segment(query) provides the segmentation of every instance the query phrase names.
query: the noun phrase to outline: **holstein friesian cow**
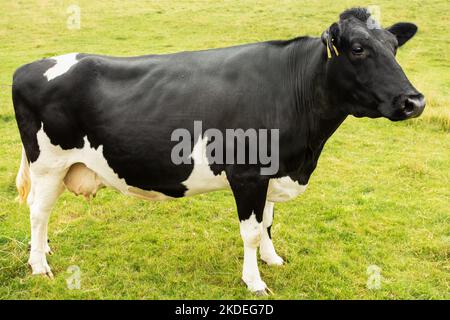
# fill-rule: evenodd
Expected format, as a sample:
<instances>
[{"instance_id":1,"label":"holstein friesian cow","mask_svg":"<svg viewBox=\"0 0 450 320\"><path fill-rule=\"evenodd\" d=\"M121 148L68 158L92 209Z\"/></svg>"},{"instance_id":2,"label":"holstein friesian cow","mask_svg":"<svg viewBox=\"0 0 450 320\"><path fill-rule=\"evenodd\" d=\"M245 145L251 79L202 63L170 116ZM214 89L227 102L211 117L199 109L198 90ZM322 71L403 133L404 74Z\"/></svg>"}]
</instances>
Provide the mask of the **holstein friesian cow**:
<instances>
[{"instance_id":1,"label":"holstein friesian cow","mask_svg":"<svg viewBox=\"0 0 450 320\"><path fill-rule=\"evenodd\" d=\"M236 202L244 251L242 278L250 291L265 295L267 288L258 271L257 250L259 246L261 259L270 265L282 265L284 260L275 252L270 233L275 203L292 199L304 191L326 141L348 116L377 118L383 117L396 121L420 116L425 106L424 97L411 85L395 58L396 50L416 34L417 27L410 23L397 23L386 30L375 24L366 8L353 8L345 11L319 38L301 37L284 41L270 41L202 51L123 58L77 53L73 53L37 61L20 67L14 74L13 99L16 117L23 145L22 159L16 182L20 200L29 202L31 229L31 251L29 261L33 274L53 275L45 257L49 252L47 228L50 213L58 197L66 188L76 194L93 195L103 186L115 188L124 194L154 200L177 198L215 190L231 188ZM270 175L261 175L262 164L206 163L198 160L205 157L200 150L211 141L206 135L193 135L194 121L201 121L204 129L215 128L221 132L230 129L279 129L278 171ZM182 127L192 133L192 163L175 164L171 160L171 152L177 142L171 140L171 133Z\"/></svg>"}]
</instances>

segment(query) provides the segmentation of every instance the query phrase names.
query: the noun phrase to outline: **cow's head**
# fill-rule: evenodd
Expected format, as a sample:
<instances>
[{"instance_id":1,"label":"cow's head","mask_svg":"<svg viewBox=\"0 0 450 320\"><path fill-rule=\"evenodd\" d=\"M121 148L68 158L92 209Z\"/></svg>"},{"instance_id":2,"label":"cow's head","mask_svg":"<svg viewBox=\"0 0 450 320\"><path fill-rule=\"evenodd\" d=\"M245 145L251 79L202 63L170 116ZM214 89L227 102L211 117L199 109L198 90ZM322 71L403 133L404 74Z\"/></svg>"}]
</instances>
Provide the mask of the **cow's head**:
<instances>
[{"instance_id":1,"label":"cow's head","mask_svg":"<svg viewBox=\"0 0 450 320\"><path fill-rule=\"evenodd\" d=\"M420 116L425 106L424 96L414 88L395 59L397 48L401 46L414 36L417 30L416 24L408 23L398 23L386 29L381 28L366 9L360 8L354 8L343 12L338 23L333 23L322 35L322 40L327 52L327 80L329 89L333 91L334 102L339 104L346 112L358 117L385 117L394 121Z\"/></svg>"}]
</instances>

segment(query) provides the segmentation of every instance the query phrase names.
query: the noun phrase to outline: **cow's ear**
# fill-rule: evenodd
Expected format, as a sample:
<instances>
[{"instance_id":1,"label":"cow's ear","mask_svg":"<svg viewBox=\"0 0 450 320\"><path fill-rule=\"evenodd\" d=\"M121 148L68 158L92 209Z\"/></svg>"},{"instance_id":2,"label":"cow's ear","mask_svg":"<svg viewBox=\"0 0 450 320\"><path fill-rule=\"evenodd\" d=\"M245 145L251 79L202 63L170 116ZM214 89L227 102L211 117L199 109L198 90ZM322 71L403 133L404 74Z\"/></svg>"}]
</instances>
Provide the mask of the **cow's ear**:
<instances>
[{"instance_id":1,"label":"cow's ear","mask_svg":"<svg viewBox=\"0 0 450 320\"><path fill-rule=\"evenodd\" d=\"M390 32L395 35L398 41L398 45L401 46L413 37L416 33L418 29L418 28L415 24L411 23L404 22L400 22L395 24L388 28L386 29Z\"/></svg>"},{"instance_id":2,"label":"cow's ear","mask_svg":"<svg viewBox=\"0 0 450 320\"><path fill-rule=\"evenodd\" d=\"M321 38L324 45L326 45L328 58L330 58L334 55L338 56L339 55L338 46L339 48L340 33L340 29L338 24L337 23L333 23L328 29L323 32Z\"/></svg>"}]
</instances>

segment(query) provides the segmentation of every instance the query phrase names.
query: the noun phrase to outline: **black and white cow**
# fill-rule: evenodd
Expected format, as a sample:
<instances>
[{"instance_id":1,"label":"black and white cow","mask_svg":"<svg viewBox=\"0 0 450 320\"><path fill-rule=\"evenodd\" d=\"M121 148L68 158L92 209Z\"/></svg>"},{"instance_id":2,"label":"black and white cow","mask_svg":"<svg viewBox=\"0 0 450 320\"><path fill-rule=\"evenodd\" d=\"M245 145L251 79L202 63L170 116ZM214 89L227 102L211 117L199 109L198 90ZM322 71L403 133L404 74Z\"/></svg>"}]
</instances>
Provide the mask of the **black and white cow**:
<instances>
[{"instance_id":1,"label":"black and white cow","mask_svg":"<svg viewBox=\"0 0 450 320\"><path fill-rule=\"evenodd\" d=\"M342 13L338 22L331 25L320 38L302 37L284 41L271 41L203 51L123 58L76 53L40 60L23 66L14 73L13 100L17 122L23 144L22 163L16 180L20 199L29 203L31 222L31 251L29 261L33 274L53 275L45 257L48 252L47 228L50 212L58 197L66 188L76 194L93 195L103 186L112 187L125 194L153 200L177 198L230 187L235 197L244 247L243 280L251 291L266 294L266 285L261 279L257 263L257 250L259 246L261 259L270 265L282 265L284 260L275 252L270 233L273 218L274 202L292 199L304 191L326 141L348 115L373 118L384 117L394 121L415 117L421 114L425 106L424 97L411 85L395 58L396 50L416 33L417 27L410 23L398 23L387 29L375 26L367 10L355 7ZM177 142L170 138L175 129L183 128L194 134L194 121L201 121L204 129L215 128L221 133L228 129L279 129L278 171L270 175L261 175L262 164L207 163L203 149L211 140L202 132L192 138L192 163L174 164L170 155Z\"/></svg>"}]
</instances>

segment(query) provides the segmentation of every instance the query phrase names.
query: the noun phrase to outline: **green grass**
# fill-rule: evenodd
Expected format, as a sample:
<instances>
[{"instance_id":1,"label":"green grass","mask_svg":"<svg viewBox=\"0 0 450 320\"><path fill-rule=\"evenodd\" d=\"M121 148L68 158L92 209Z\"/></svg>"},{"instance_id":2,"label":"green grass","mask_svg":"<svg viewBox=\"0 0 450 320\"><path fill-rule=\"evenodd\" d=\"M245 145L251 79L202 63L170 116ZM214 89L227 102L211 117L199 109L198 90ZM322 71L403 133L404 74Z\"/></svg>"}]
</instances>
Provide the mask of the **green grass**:
<instances>
[{"instance_id":1,"label":"green grass","mask_svg":"<svg viewBox=\"0 0 450 320\"><path fill-rule=\"evenodd\" d=\"M261 276L275 293L273 299L450 299L450 126L449 101L450 78L449 1L376 1L382 10L382 21L385 26L398 21L414 21L421 29L414 39L399 51L398 58L414 85L427 96L428 106L422 118L402 123L393 123L383 119L374 120L349 118L328 142L306 193L292 202L277 204L273 233L276 249L289 263L276 269L260 263ZM170 202L148 202L122 196L111 190L104 190L90 203L65 192L51 216L49 235L55 255L48 258L55 274L55 280L31 276L27 265L29 233L28 208L13 201L16 195L14 180L19 165L21 145L12 110L9 87L0 86L0 279L0 299L136 298L141 299L199 298L236 299L253 298L240 281L243 252L233 197L230 192L218 192ZM305 34L318 35L335 20L342 9L363 3L352 1L150 1L139 3L80 1L82 24L79 31L66 30L66 8L72 1L13 2L0 0L0 84L10 84L13 72L20 65L40 58L74 51L126 56L200 49L273 39L283 39ZM368 266L375 264L381 268L382 281L380 290L371 290L366 287ZM78 264L82 272L80 290L67 290L67 267Z\"/></svg>"}]
</instances>

